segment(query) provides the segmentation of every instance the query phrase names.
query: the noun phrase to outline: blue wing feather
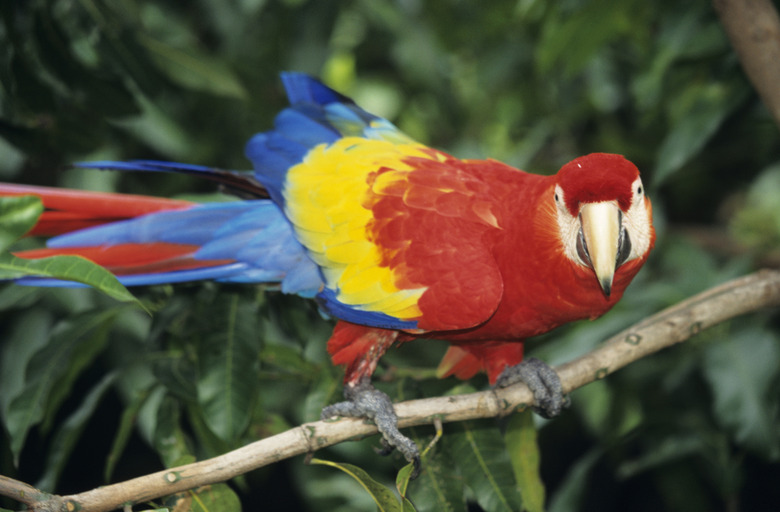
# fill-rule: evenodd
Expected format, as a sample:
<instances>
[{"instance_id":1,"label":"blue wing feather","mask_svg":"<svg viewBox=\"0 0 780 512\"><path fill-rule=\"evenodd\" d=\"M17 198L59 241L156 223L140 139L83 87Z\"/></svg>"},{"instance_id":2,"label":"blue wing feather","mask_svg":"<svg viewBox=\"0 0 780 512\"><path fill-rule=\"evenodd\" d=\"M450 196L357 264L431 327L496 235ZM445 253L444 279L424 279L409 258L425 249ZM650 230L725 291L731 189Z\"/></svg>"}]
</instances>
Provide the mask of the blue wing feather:
<instances>
[{"instance_id":1,"label":"blue wing feather","mask_svg":"<svg viewBox=\"0 0 780 512\"><path fill-rule=\"evenodd\" d=\"M340 302L337 298L336 292L326 288L316 296L318 304L324 312L337 318L354 323L389 329L417 329L417 321L404 321L380 312L366 311L358 309L354 306L347 305Z\"/></svg>"},{"instance_id":2,"label":"blue wing feather","mask_svg":"<svg viewBox=\"0 0 780 512\"><path fill-rule=\"evenodd\" d=\"M300 163L311 149L322 144L330 144L343 137L350 136L390 140L394 142L410 142L409 138L388 121L373 115L360 108L350 99L334 91L315 79L303 73L287 72L281 75L291 105L276 116L273 130L255 135L248 142L245 149L246 156L252 161L257 179L269 192L272 199L281 206L285 203L282 192L288 169Z\"/></svg>"}]
</instances>

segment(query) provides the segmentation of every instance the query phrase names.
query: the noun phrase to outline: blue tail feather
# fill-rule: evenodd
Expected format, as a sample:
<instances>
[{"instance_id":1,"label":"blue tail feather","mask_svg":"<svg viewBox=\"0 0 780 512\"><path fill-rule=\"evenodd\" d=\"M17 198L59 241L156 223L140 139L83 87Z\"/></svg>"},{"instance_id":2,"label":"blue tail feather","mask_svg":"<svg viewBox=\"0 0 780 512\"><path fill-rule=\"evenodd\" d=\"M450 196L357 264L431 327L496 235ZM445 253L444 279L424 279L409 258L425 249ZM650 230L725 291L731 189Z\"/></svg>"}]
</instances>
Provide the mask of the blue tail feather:
<instances>
[{"instance_id":1,"label":"blue tail feather","mask_svg":"<svg viewBox=\"0 0 780 512\"><path fill-rule=\"evenodd\" d=\"M87 229L49 239L48 246L55 248L87 247L133 243L139 244L161 242L200 246L192 256L197 260L235 260L230 264L205 268L119 276L120 281L127 285L146 285L209 279L224 281L250 283L280 283L284 291L312 297L321 289L322 283L318 268L308 257L303 248L294 237L291 227L276 205L266 199L235 202L202 204L189 209L158 212L128 220ZM35 285L46 285L44 281L36 280Z\"/></svg>"},{"instance_id":2,"label":"blue tail feather","mask_svg":"<svg viewBox=\"0 0 780 512\"><path fill-rule=\"evenodd\" d=\"M165 172L195 175L202 178L217 182L224 185L233 191L252 198L265 198L269 197L268 193L256 179L251 172L230 170L191 164L151 160L134 160L130 161L100 161L82 162L74 163L74 167L107 170L143 172Z\"/></svg>"}]
</instances>

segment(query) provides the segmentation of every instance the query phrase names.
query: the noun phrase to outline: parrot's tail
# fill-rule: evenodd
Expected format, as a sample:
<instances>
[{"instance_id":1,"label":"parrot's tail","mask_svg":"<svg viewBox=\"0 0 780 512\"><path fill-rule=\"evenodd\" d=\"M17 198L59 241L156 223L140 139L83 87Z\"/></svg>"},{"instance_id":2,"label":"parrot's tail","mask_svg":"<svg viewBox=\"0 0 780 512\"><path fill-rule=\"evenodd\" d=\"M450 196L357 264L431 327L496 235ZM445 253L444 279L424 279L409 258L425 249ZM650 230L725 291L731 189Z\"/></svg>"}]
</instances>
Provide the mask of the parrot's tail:
<instances>
[{"instance_id":1,"label":"parrot's tail","mask_svg":"<svg viewBox=\"0 0 780 512\"><path fill-rule=\"evenodd\" d=\"M268 191L258 182L250 171L237 171L197 165L155 160L133 160L129 161L95 161L74 163L74 167L119 171L148 172L161 172L191 175L220 184L225 192L244 199L263 199L269 197Z\"/></svg>"},{"instance_id":2,"label":"parrot's tail","mask_svg":"<svg viewBox=\"0 0 780 512\"><path fill-rule=\"evenodd\" d=\"M192 207L196 204L186 201L135 195L72 190L35 186L0 183L0 197L17 196L36 196L43 202L44 211L32 231L27 234L33 236L53 236L103 224L124 220L159 211L184 209Z\"/></svg>"},{"instance_id":3,"label":"parrot's tail","mask_svg":"<svg viewBox=\"0 0 780 512\"><path fill-rule=\"evenodd\" d=\"M65 233L48 240L46 248L17 252L16 256L33 259L65 254L83 256L109 269L126 285L147 285L209 279L231 282L256 283L278 283L284 292L312 296L320 289L321 279L317 268L294 237L290 226L275 204L266 199L203 204L159 198L10 185L0 186L0 195L34 195L41 198L46 210L31 234L46 235ZM74 286L69 282L25 277L18 282L25 284L60 286Z\"/></svg>"}]
</instances>

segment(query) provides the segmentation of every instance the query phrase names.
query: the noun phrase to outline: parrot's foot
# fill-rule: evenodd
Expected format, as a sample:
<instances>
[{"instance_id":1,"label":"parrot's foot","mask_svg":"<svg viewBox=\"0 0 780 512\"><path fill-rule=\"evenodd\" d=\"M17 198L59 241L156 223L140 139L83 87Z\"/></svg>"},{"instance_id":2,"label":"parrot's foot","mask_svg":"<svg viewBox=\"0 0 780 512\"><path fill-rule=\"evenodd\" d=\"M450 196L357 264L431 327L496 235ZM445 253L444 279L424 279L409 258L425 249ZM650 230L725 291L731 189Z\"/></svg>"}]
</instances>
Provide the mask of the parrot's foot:
<instances>
[{"instance_id":1,"label":"parrot's foot","mask_svg":"<svg viewBox=\"0 0 780 512\"><path fill-rule=\"evenodd\" d=\"M382 449L376 451L382 455L388 455L393 449L397 449L414 467L411 478L415 479L419 475L420 467L420 451L414 442L399 431L398 426L398 419L391 400L388 395L374 388L370 381L364 381L354 385L346 385L344 389L345 401L330 405L324 408L321 414L321 420L338 416L359 417L367 418L373 421L382 435Z\"/></svg>"},{"instance_id":2,"label":"parrot's foot","mask_svg":"<svg viewBox=\"0 0 780 512\"><path fill-rule=\"evenodd\" d=\"M496 387L506 387L518 382L524 382L533 393L536 404L534 411L546 418L551 418L557 415L571 404L568 395L564 395L559 376L549 365L536 358L530 358L518 364L505 368L496 381Z\"/></svg>"}]
</instances>

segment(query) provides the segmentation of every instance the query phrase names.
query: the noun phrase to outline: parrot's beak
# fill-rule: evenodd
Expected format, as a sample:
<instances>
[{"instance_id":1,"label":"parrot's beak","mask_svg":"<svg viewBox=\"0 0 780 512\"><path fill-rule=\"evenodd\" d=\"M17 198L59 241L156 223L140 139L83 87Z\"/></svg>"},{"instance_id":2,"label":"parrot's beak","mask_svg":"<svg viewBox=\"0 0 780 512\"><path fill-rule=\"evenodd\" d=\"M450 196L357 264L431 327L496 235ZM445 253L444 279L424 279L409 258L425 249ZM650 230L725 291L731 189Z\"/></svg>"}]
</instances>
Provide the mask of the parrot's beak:
<instances>
[{"instance_id":1,"label":"parrot's beak","mask_svg":"<svg viewBox=\"0 0 780 512\"><path fill-rule=\"evenodd\" d=\"M581 250L594 271L602 290L606 297L610 296L614 274L617 266L618 255L620 251L621 215L620 210L614 200L595 203L585 203L580 210L580 217L583 248Z\"/></svg>"}]
</instances>

